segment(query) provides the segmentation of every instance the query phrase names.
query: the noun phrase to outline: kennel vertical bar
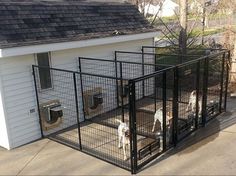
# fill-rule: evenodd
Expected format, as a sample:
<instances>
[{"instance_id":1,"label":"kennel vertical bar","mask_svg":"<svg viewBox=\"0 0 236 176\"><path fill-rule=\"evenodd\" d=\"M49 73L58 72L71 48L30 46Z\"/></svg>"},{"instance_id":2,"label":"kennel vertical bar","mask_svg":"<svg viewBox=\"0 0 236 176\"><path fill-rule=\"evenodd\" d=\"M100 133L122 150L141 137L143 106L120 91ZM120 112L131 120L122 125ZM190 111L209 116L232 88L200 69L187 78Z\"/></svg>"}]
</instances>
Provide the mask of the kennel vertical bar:
<instances>
[{"instance_id":1,"label":"kennel vertical bar","mask_svg":"<svg viewBox=\"0 0 236 176\"><path fill-rule=\"evenodd\" d=\"M199 96L200 82L200 61L197 62L196 73L196 88L195 86L196 92L196 110L195 125L195 129L199 128L198 127L199 119L199 102L198 104L199 100Z\"/></svg>"},{"instance_id":2,"label":"kennel vertical bar","mask_svg":"<svg viewBox=\"0 0 236 176\"><path fill-rule=\"evenodd\" d=\"M231 54L229 49L228 54L226 65L226 81L225 85L226 83L225 88L224 103L224 111L226 111L227 105L227 100L228 90L229 76L230 61Z\"/></svg>"},{"instance_id":3,"label":"kennel vertical bar","mask_svg":"<svg viewBox=\"0 0 236 176\"><path fill-rule=\"evenodd\" d=\"M164 71L162 77L162 84L163 82L162 90L163 98L162 96L163 110L163 151L166 151L166 140L167 134L166 130L167 132L166 125L166 71Z\"/></svg>"},{"instance_id":4,"label":"kennel vertical bar","mask_svg":"<svg viewBox=\"0 0 236 176\"><path fill-rule=\"evenodd\" d=\"M145 73L144 70L144 51L142 47L142 75L143 77ZM145 82L143 79L142 84L142 92L144 98L145 95Z\"/></svg>"},{"instance_id":5,"label":"kennel vertical bar","mask_svg":"<svg viewBox=\"0 0 236 176\"><path fill-rule=\"evenodd\" d=\"M130 134L130 154L131 166L131 170L132 174L136 174L137 170L137 140L136 123L136 99L135 86L135 82L129 80L129 120Z\"/></svg>"},{"instance_id":6,"label":"kennel vertical bar","mask_svg":"<svg viewBox=\"0 0 236 176\"><path fill-rule=\"evenodd\" d=\"M159 78L155 77L154 80L155 90L154 88L155 93L154 91L155 98L156 96L157 98L158 94L157 81L158 83L157 79ZM158 55L156 54L155 53L154 61L155 67L155 71L158 71L157 61L158 57L157 59ZM155 112L157 109L157 105L156 98L155 99L155 104L154 108L155 106Z\"/></svg>"},{"instance_id":7,"label":"kennel vertical bar","mask_svg":"<svg viewBox=\"0 0 236 176\"><path fill-rule=\"evenodd\" d=\"M156 98L158 95L157 81L158 78L156 76L154 79L155 90L154 88L155 92L154 93ZM158 71L157 60L158 59L157 56L158 58L157 54L155 54L154 61L155 67L155 71ZM155 100L155 112L157 110L157 106L156 99Z\"/></svg>"},{"instance_id":8,"label":"kennel vertical bar","mask_svg":"<svg viewBox=\"0 0 236 176\"><path fill-rule=\"evenodd\" d=\"M202 103L202 125L204 126L206 125L207 109L207 98L208 82L208 73L209 59L207 56L204 60L204 66L203 81L203 88Z\"/></svg>"},{"instance_id":9,"label":"kennel vertical bar","mask_svg":"<svg viewBox=\"0 0 236 176\"><path fill-rule=\"evenodd\" d=\"M157 79L155 76L154 81L154 109L156 113L157 109L157 97L158 99L157 95L158 97L157 91L158 93L157 83L156 79Z\"/></svg>"},{"instance_id":10,"label":"kennel vertical bar","mask_svg":"<svg viewBox=\"0 0 236 176\"><path fill-rule=\"evenodd\" d=\"M224 73L225 69L224 71L225 67L225 53L223 53L222 62L221 68L222 67L221 73L221 77L220 80L221 78L220 83L220 94L219 107L219 111L221 114L222 110L222 104L223 92L224 78Z\"/></svg>"},{"instance_id":11,"label":"kennel vertical bar","mask_svg":"<svg viewBox=\"0 0 236 176\"><path fill-rule=\"evenodd\" d=\"M176 146L178 141L178 100L179 84L179 76L178 72L179 72L177 65L174 69L174 79L173 96L173 105L172 109L173 113L173 132L172 137L173 135L173 140L174 146Z\"/></svg>"},{"instance_id":12,"label":"kennel vertical bar","mask_svg":"<svg viewBox=\"0 0 236 176\"><path fill-rule=\"evenodd\" d=\"M78 61L79 59L79 65L80 79L81 92L82 100L82 104L83 118L86 119L85 116L85 108L84 110L85 105L84 100L84 96L83 91L84 93L83 88L82 73L81 75L82 71L81 64L81 59L79 56Z\"/></svg>"},{"instance_id":13,"label":"kennel vertical bar","mask_svg":"<svg viewBox=\"0 0 236 176\"><path fill-rule=\"evenodd\" d=\"M36 97L37 107L39 117L39 121L40 127L41 137L44 137L42 126L41 115L40 111L39 102L38 92L36 80L35 70L35 66L33 65L32 64L32 69L33 73L31 74L33 74L34 84Z\"/></svg>"},{"instance_id":14,"label":"kennel vertical bar","mask_svg":"<svg viewBox=\"0 0 236 176\"><path fill-rule=\"evenodd\" d=\"M114 57L115 61L115 70L116 84L116 89L117 103L117 107L119 107L119 94L118 90L119 92L118 85L118 72L117 59L117 51L115 51L115 59Z\"/></svg>"},{"instance_id":15,"label":"kennel vertical bar","mask_svg":"<svg viewBox=\"0 0 236 176\"><path fill-rule=\"evenodd\" d=\"M79 144L79 149L82 150L81 137L80 126L79 111L78 103L79 103L78 101L77 88L76 73L73 73L74 90L75 96L76 111L77 126L78 130L78 136L79 142L78 140Z\"/></svg>"},{"instance_id":16,"label":"kennel vertical bar","mask_svg":"<svg viewBox=\"0 0 236 176\"><path fill-rule=\"evenodd\" d=\"M121 80L120 78L121 88L120 87L121 91L120 93L121 95L120 94L121 100L121 104L122 118L122 122L124 122L124 103L123 96L124 92L123 81L123 76L122 71L123 73L122 66L122 62L119 62L120 74L120 76Z\"/></svg>"}]
</instances>

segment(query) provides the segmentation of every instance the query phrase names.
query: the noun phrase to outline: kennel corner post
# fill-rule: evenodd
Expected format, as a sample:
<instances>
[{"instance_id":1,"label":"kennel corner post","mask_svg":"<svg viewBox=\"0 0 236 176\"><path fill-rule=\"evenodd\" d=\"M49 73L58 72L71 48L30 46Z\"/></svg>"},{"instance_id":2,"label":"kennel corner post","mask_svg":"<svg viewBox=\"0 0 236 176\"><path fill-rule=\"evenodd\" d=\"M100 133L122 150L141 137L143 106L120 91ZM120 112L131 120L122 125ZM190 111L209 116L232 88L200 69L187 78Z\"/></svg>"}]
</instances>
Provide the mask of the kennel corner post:
<instances>
[{"instance_id":1,"label":"kennel corner post","mask_svg":"<svg viewBox=\"0 0 236 176\"><path fill-rule=\"evenodd\" d=\"M209 69L208 71L209 65L209 57L205 57L204 60L204 67L203 80L202 101L202 125L205 126L206 126L207 110L207 100L208 84L208 75Z\"/></svg>"},{"instance_id":2,"label":"kennel corner post","mask_svg":"<svg viewBox=\"0 0 236 176\"><path fill-rule=\"evenodd\" d=\"M173 132L172 137L173 135L173 140L174 146L176 146L178 141L178 100L179 84L179 70L177 65L174 69L174 79L173 96L173 104L172 108L173 116L173 130L172 130Z\"/></svg>"},{"instance_id":3,"label":"kennel corner post","mask_svg":"<svg viewBox=\"0 0 236 176\"><path fill-rule=\"evenodd\" d=\"M78 58L79 62L79 71L80 81L81 95L82 99L81 97L82 103L82 107L84 121L86 118L85 107L84 96L83 81L82 72L82 68L81 59L83 58L80 57Z\"/></svg>"},{"instance_id":4,"label":"kennel corner post","mask_svg":"<svg viewBox=\"0 0 236 176\"><path fill-rule=\"evenodd\" d=\"M32 72L34 81L34 85L36 98L37 107L39 119L37 120L39 120L40 128L41 137L43 138L44 137L42 125L41 116L40 107L39 103L39 99L37 85L36 79L35 68L37 66L32 65Z\"/></svg>"},{"instance_id":5,"label":"kennel corner post","mask_svg":"<svg viewBox=\"0 0 236 176\"><path fill-rule=\"evenodd\" d=\"M137 162L137 140L136 123L136 100L135 85L135 81L129 80L129 120L130 136L130 154L131 168L131 172L132 174L136 174L138 169Z\"/></svg>"},{"instance_id":6,"label":"kennel corner post","mask_svg":"<svg viewBox=\"0 0 236 176\"><path fill-rule=\"evenodd\" d=\"M81 137L80 126L79 111L78 96L77 87L76 74L74 71L73 76L74 92L75 96L75 100L76 114L77 123L78 131L78 136L79 142L78 140L79 144L79 149L82 150ZM82 98L83 100L83 97Z\"/></svg>"}]
</instances>

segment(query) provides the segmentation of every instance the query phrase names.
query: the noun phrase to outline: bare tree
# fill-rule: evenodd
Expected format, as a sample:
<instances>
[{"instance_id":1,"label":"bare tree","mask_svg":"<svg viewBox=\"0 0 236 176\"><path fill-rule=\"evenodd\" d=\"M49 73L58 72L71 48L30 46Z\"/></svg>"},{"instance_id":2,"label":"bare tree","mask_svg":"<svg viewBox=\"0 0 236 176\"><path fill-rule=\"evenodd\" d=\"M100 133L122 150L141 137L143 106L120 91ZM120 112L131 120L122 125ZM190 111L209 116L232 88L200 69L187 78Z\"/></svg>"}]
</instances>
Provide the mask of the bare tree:
<instances>
[{"instance_id":1,"label":"bare tree","mask_svg":"<svg viewBox=\"0 0 236 176\"><path fill-rule=\"evenodd\" d=\"M195 16L195 20L190 23L188 23L188 15L187 17L188 11L187 12L188 1L186 0L180 0L179 3L180 7L179 8L179 12L176 12L175 17L173 21L167 23L163 21L163 19L159 17L158 19L159 23L162 27L162 30L163 36L167 41L170 45L174 46L174 48L178 48L178 50L174 49L173 48L173 52L177 52L181 54L186 54L186 51L188 47L192 47L197 42L199 37L201 33L196 34L195 32L194 34L194 29L196 28L197 24L200 20L201 16L200 14L196 14Z\"/></svg>"},{"instance_id":2,"label":"bare tree","mask_svg":"<svg viewBox=\"0 0 236 176\"><path fill-rule=\"evenodd\" d=\"M236 8L236 1L234 0L219 0L217 7L218 10L222 12L220 13L228 14L232 14L232 13Z\"/></svg>"},{"instance_id":3,"label":"bare tree","mask_svg":"<svg viewBox=\"0 0 236 176\"><path fill-rule=\"evenodd\" d=\"M226 31L224 37L224 48L226 48L230 50L231 52L231 59L230 78L230 84L229 89L231 93L231 96L236 96L236 31L233 27L232 20L233 22L233 14L236 9L236 1L234 0L220 0L217 7L221 14L227 15L227 22L226 27L225 25Z\"/></svg>"},{"instance_id":4,"label":"bare tree","mask_svg":"<svg viewBox=\"0 0 236 176\"><path fill-rule=\"evenodd\" d=\"M150 22L153 26L153 24L156 20L159 14L162 9L163 3L166 0L127 0L127 2L128 2L137 6L137 7L144 16L144 17L148 18L149 16L153 17L148 19L151 19ZM151 5L159 6L159 8L156 8L155 14L153 15L148 14L149 8L150 10Z\"/></svg>"},{"instance_id":5,"label":"bare tree","mask_svg":"<svg viewBox=\"0 0 236 176\"><path fill-rule=\"evenodd\" d=\"M180 0L179 4L180 6L179 17L180 15L180 28L181 26L179 37L179 47L181 54L186 54L187 40L187 0Z\"/></svg>"}]
</instances>

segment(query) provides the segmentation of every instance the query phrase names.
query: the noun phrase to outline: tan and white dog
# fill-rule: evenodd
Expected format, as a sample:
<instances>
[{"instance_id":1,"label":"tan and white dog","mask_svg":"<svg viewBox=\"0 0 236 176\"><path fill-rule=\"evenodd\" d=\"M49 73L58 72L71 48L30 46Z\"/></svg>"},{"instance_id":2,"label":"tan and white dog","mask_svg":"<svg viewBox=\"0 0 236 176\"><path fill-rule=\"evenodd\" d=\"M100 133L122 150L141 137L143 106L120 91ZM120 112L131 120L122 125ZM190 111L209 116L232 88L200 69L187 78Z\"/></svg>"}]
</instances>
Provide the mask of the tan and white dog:
<instances>
[{"instance_id":1,"label":"tan and white dog","mask_svg":"<svg viewBox=\"0 0 236 176\"><path fill-rule=\"evenodd\" d=\"M128 125L120 120L116 119L116 121L120 123L118 127L118 148L121 148L122 146L124 155L124 160L127 160L127 148L130 144L130 131Z\"/></svg>"},{"instance_id":2,"label":"tan and white dog","mask_svg":"<svg viewBox=\"0 0 236 176\"><path fill-rule=\"evenodd\" d=\"M188 104L186 110L186 112L189 111L190 108L191 112L195 114L196 108L196 91L194 91L196 90L192 91L190 95ZM199 98L198 103L198 109L199 107L198 113L200 117L202 110L202 102L201 98Z\"/></svg>"},{"instance_id":3,"label":"tan and white dog","mask_svg":"<svg viewBox=\"0 0 236 176\"><path fill-rule=\"evenodd\" d=\"M164 109L161 108L157 109L157 110L154 116L154 119L152 131L153 133L155 130L155 126L157 121L159 121L161 125L161 127L160 131L163 132L163 110ZM170 120L173 118L172 113L171 111L167 111L166 114L166 125L169 125L170 124ZM160 135L160 132L159 133Z\"/></svg>"}]
</instances>

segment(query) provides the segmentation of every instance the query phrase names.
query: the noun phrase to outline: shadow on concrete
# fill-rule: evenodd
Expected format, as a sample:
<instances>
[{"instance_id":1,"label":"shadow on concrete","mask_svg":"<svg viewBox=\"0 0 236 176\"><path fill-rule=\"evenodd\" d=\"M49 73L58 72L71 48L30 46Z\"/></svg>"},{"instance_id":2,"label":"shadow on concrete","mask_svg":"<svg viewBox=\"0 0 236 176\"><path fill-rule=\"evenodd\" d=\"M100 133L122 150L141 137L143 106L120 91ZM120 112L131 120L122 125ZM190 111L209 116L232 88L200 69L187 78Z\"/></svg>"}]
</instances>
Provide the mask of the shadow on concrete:
<instances>
[{"instance_id":1,"label":"shadow on concrete","mask_svg":"<svg viewBox=\"0 0 236 176\"><path fill-rule=\"evenodd\" d=\"M208 124L204 127L199 128L199 129L183 140L179 143L178 143L177 147L168 151L164 154L152 162L148 165L144 167L139 171L141 171L154 165L160 162L161 161L166 159L171 156L175 154L180 155L191 153L210 142L214 141L219 135L219 132L225 129L226 128L236 124L236 109L235 105L236 103L236 99L230 99L228 103L229 105L227 109L228 109L228 111L223 113L214 119L208 122ZM203 141L200 143L198 142Z\"/></svg>"},{"instance_id":2,"label":"shadow on concrete","mask_svg":"<svg viewBox=\"0 0 236 176\"><path fill-rule=\"evenodd\" d=\"M150 167L160 162L161 161L166 159L174 154L181 155L187 154L193 152L203 146L210 142L215 140L219 135L220 127L220 123L218 119L213 119L206 127L198 128L200 129L194 132L189 136L181 141L176 147L168 151L164 154L155 160L145 167L140 170L141 171ZM200 145L193 145L196 144L204 139L208 138L206 137L211 137L207 139L209 140L203 140L205 141L198 144Z\"/></svg>"},{"instance_id":3,"label":"shadow on concrete","mask_svg":"<svg viewBox=\"0 0 236 176\"><path fill-rule=\"evenodd\" d=\"M188 137L184 140L180 142L176 148L174 149L178 155L182 155L186 154L191 153L210 142L214 141L219 135L220 127L220 123L218 119L214 119L213 121L209 123L206 127L201 128L197 131ZM206 139L207 137L207 141ZM201 140L201 144L200 142Z\"/></svg>"}]
</instances>

